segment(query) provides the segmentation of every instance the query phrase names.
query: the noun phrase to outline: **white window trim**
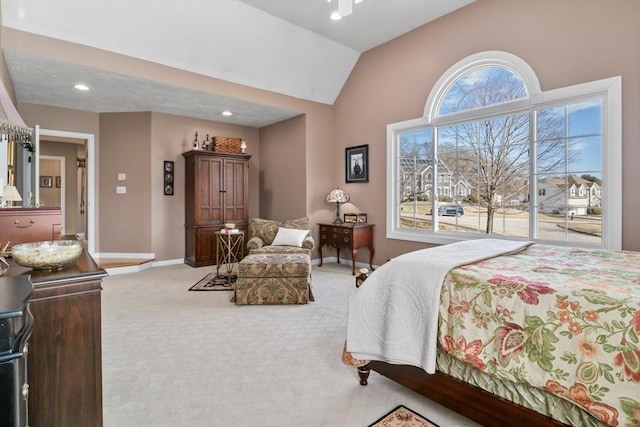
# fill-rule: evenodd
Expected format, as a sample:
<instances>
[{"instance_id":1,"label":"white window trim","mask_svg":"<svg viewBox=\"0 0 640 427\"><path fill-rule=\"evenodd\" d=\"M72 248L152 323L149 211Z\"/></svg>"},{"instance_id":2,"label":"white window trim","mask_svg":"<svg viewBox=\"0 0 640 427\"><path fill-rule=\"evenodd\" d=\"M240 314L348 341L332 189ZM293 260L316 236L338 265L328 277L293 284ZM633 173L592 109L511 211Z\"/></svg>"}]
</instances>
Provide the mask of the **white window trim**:
<instances>
[{"instance_id":1,"label":"white window trim","mask_svg":"<svg viewBox=\"0 0 640 427\"><path fill-rule=\"evenodd\" d=\"M488 237L482 234L463 236L457 233L434 232L399 227L398 195L395 189L395 178L398 173L396 162L399 133L468 119L478 119L479 115L478 110L471 110L438 117L437 113L441 100L453 83L462 75L477 67L493 65L505 67L521 77L529 94L529 98L482 109L481 115L492 115L502 112L526 111L559 101L567 102L572 100L586 97L601 96L603 100L602 111L603 115L602 132L603 143L602 158L602 178L607 188L601 202L605 214L602 221L603 233L601 244L588 246L617 250L621 249L622 237L622 175L621 171L622 157L622 78L618 76L542 92L536 74L528 64L516 56L505 52L490 51L472 55L460 61L453 66L437 81L426 102L423 117L387 125L387 208L386 238L440 244ZM560 245L579 246L578 242L570 242L535 240L541 243ZM491 235L491 237L510 239L504 236Z\"/></svg>"}]
</instances>

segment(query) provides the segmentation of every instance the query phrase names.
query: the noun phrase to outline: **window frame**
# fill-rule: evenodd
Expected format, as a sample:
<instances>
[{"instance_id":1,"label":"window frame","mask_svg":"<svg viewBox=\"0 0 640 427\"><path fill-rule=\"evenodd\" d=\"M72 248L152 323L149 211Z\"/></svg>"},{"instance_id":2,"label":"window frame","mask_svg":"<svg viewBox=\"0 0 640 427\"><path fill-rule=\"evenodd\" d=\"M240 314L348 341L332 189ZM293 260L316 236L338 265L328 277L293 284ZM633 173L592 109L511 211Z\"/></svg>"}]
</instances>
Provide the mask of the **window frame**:
<instances>
[{"instance_id":1,"label":"window frame","mask_svg":"<svg viewBox=\"0 0 640 427\"><path fill-rule=\"evenodd\" d=\"M552 245L596 247L619 250L622 242L622 139L622 110L621 77L618 76L546 91L541 90L536 74L528 64L516 56L505 52L489 51L472 55L458 62L440 77L428 97L422 117L387 125L387 207L386 238L440 244L490 237L511 240L529 240ZM451 232L413 229L399 226L399 195L395 185L399 167L397 163L399 137L401 133L431 129L433 145L437 146L437 127L504 114L527 113L532 121L536 110L558 104L573 102L600 96L602 104L602 182L606 187L601 203L603 209L602 228L602 238L600 244L585 244L573 241L560 241L533 238L536 215L531 211L529 238L521 238L497 235L455 233ZM488 66L504 67L521 78L529 98L438 116L437 112L444 97L459 78L472 70ZM530 168L530 199L537 199L538 192L533 172ZM434 173L432 184L432 195L437 195L438 174ZM530 126L530 144L534 144L534 126ZM437 162L437 148L434 151L436 158L432 159L434 166ZM437 227L438 218L435 214L432 219ZM435 206L435 197L430 197Z\"/></svg>"}]
</instances>

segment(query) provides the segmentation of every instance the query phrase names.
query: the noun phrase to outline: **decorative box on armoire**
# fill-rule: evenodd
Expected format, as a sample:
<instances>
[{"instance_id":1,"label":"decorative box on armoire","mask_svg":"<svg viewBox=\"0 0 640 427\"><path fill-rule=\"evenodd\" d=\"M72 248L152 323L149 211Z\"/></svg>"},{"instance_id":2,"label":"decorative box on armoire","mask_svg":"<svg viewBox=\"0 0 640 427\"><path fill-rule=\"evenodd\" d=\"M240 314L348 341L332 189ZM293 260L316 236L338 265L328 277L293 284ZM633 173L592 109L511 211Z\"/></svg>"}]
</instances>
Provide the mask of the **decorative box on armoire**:
<instances>
[{"instance_id":1,"label":"decorative box on armoire","mask_svg":"<svg viewBox=\"0 0 640 427\"><path fill-rule=\"evenodd\" d=\"M248 226L248 184L250 155L221 153L201 150L192 150L184 153L185 165L185 263L194 267L212 265L216 264L216 232L222 229L226 223L233 223L237 229L246 231Z\"/></svg>"}]
</instances>

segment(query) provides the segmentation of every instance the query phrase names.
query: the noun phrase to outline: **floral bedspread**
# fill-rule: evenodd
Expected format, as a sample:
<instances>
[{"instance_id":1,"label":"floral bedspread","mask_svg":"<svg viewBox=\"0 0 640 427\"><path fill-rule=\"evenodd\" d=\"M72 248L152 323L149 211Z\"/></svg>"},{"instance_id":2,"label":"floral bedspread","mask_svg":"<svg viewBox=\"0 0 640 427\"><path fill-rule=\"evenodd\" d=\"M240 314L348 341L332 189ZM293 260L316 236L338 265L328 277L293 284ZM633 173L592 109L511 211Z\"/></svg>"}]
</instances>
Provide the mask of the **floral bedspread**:
<instances>
[{"instance_id":1,"label":"floral bedspread","mask_svg":"<svg viewBox=\"0 0 640 427\"><path fill-rule=\"evenodd\" d=\"M515 255L502 256L451 270L445 279L441 295L439 335L439 346L446 353L474 365L482 371L511 381L525 383L544 389L578 405L611 427L640 425L640 252L593 250L548 246L535 244Z\"/></svg>"}]
</instances>

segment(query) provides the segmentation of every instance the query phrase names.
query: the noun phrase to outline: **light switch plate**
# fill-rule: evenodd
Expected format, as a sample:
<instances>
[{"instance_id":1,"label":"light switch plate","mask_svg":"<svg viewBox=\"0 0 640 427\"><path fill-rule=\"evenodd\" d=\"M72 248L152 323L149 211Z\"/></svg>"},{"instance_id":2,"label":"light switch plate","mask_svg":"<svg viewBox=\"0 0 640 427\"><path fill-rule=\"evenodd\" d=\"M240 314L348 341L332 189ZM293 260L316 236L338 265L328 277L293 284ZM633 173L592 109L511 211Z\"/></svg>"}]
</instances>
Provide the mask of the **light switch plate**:
<instances>
[{"instance_id":1,"label":"light switch plate","mask_svg":"<svg viewBox=\"0 0 640 427\"><path fill-rule=\"evenodd\" d=\"M126 186L117 186L116 189L116 193L119 194L126 194Z\"/></svg>"},{"instance_id":2,"label":"light switch plate","mask_svg":"<svg viewBox=\"0 0 640 427\"><path fill-rule=\"evenodd\" d=\"M126 174L124 173L118 173L118 181L125 181L126 179Z\"/></svg>"}]
</instances>

